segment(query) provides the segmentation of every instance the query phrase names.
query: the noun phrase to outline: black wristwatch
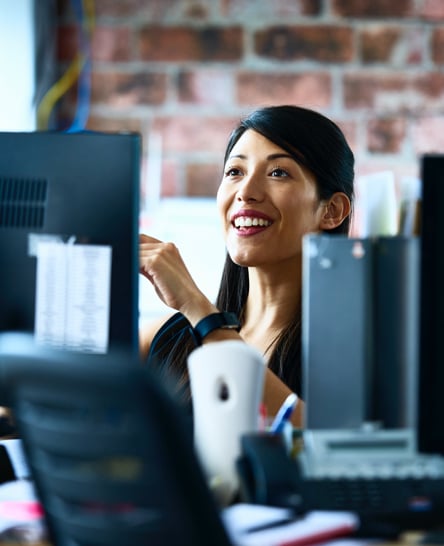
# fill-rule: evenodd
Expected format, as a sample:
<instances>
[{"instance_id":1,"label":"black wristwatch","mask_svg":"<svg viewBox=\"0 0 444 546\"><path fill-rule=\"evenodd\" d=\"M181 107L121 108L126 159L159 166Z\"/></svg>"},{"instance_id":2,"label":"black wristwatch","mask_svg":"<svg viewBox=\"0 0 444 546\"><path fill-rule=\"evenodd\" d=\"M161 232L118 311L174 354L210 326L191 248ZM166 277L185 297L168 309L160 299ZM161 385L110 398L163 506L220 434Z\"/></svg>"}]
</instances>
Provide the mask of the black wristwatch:
<instances>
[{"instance_id":1,"label":"black wristwatch","mask_svg":"<svg viewBox=\"0 0 444 546\"><path fill-rule=\"evenodd\" d=\"M233 329L239 332L240 328L240 323L235 313L227 312L217 312L209 315L200 320L194 328L194 334L198 344L201 344L203 339L211 332L217 329Z\"/></svg>"}]
</instances>

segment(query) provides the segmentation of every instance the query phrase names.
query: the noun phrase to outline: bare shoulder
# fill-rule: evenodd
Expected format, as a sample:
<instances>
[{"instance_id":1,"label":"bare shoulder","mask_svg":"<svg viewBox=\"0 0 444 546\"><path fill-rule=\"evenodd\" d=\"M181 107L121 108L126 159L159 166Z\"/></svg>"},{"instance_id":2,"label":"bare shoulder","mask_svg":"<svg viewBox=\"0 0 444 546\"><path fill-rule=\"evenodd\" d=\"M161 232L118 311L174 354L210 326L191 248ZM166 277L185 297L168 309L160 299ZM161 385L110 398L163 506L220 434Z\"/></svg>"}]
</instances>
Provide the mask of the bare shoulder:
<instances>
[{"instance_id":1,"label":"bare shoulder","mask_svg":"<svg viewBox=\"0 0 444 546\"><path fill-rule=\"evenodd\" d=\"M140 354L143 361L147 356L153 339L156 334L163 324L166 323L173 314L171 313L141 327L139 331L139 342Z\"/></svg>"}]
</instances>

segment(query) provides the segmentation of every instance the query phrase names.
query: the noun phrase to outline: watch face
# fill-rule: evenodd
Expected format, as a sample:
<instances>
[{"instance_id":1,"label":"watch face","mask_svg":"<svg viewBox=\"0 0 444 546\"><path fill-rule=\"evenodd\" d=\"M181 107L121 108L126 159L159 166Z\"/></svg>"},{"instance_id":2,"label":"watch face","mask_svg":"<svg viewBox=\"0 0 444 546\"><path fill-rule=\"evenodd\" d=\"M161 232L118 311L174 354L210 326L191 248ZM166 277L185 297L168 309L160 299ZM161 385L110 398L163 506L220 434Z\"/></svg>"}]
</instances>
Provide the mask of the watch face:
<instances>
[{"instance_id":1,"label":"watch face","mask_svg":"<svg viewBox=\"0 0 444 546\"><path fill-rule=\"evenodd\" d=\"M239 329L240 327L239 321L234 313L221 313L220 318L224 320L225 324L221 326L221 328L230 329Z\"/></svg>"}]
</instances>

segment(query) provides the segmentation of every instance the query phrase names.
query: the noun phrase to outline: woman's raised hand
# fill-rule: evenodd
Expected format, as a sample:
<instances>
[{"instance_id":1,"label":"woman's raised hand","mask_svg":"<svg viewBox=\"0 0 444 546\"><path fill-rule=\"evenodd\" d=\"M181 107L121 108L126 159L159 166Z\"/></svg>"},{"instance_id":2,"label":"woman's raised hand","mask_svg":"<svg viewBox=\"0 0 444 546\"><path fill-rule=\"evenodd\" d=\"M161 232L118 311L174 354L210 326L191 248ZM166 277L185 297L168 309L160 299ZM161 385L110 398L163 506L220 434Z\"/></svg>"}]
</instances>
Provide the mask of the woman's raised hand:
<instances>
[{"instance_id":1,"label":"woman's raised hand","mask_svg":"<svg viewBox=\"0 0 444 546\"><path fill-rule=\"evenodd\" d=\"M176 246L170 242L164 242L142 233L139 237L139 263L140 271L152 284L158 296L166 305L183 313L190 321L197 320L209 309L213 307L197 286L187 268Z\"/></svg>"}]
</instances>

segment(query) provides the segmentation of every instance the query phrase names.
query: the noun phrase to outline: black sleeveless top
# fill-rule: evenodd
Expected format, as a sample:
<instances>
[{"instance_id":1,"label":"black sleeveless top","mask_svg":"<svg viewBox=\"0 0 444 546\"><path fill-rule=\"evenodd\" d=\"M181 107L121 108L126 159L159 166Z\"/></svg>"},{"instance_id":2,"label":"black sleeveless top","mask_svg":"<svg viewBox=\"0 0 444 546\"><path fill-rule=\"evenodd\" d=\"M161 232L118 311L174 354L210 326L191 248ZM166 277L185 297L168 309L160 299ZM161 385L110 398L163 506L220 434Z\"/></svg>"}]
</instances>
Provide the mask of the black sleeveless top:
<instances>
[{"instance_id":1,"label":"black sleeveless top","mask_svg":"<svg viewBox=\"0 0 444 546\"><path fill-rule=\"evenodd\" d=\"M198 345L192 326L186 317L178 311L162 325L155 335L151 343L146 362L149 367L155 370L167 387L178 401L186 406L189 411L191 408L191 395L187 369L187 357Z\"/></svg>"},{"instance_id":2,"label":"black sleeveless top","mask_svg":"<svg viewBox=\"0 0 444 546\"><path fill-rule=\"evenodd\" d=\"M164 323L153 338L147 358L147 364L158 372L165 383L173 392L180 402L191 408L191 395L187 369L187 357L199 344L196 339L191 324L183 314L177 312ZM282 348L278 348L274 353L269 364L270 369L294 392L302 398L301 356L300 329L300 324L298 329L292 332L294 342L284 356Z\"/></svg>"}]
</instances>

